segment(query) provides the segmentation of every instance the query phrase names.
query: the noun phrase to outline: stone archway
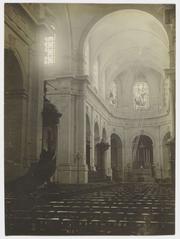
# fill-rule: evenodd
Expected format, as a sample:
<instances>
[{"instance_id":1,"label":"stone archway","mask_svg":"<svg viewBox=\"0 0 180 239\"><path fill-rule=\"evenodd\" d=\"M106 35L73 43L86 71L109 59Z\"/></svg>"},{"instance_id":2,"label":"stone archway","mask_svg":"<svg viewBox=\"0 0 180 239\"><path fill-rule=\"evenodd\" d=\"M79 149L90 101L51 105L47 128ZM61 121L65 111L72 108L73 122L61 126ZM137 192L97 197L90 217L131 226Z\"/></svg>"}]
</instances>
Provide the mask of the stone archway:
<instances>
[{"instance_id":1,"label":"stone archway","mask_svg":"<svg viewBox=\"0 0 180 239\"><path fill-rule=\"evenodd\" d=\"M122 181L122 144L121 140L119 136L113 133L111 136L111 160L112 176L112 180L115 181Z\"/></svg>"},{"instance_id":2,"label":"stone archway","mask_svg":"<svg viewBox=\"0 0 180 239\"><path fill-rule=\"evenodd\" d=\"M19 63L13 51L9 49L5 49L5 66L4 71L5 69L4 75L5 89L4 87L5 93L5 120L4 118L5 126L5 177L8 181L13 179L21 175L23 164L22 160L24 160L25 148L24 142L25 140L25 120L27 108L27 95L24 89L23 84L23 74Z\"/></svg>"},{"instance_id":3,"label":"stone archway","mask_svg":"<svg viewBox=\"0 0 180 239\"><path fill-rule=\"evenodd\" d=\"M130 62L139 62L141 66L146 66L154 69L159 72L164 73L162 69L169 67L169 38L167 30L161 21L154 15L143 9L130 9L121 9L112 12L104 16L94 23L90 24L82 36L80 43L79 49L84 59L82 67L84 74L91 74L90 69L94 69L93 66L101 54L100 64L98 71L103 73L109 70L109 76L106 80L102 77L103 81L99 82L100 85L104 88L103 82L105 82L105 88L110 85L110 81L115 79L123 69L127 67L127 63L124 59L128 58ZM159 56L155 61L154 54L160 56L163 51L162 61L159 61ZM89 45L97 50L90 54ZM149 43L150 37L155 44L153 44L151 49ZM132 37L137 43L129 41ZM151 24L157 27L152 28ZM122 50L128 48L128 51ZM141 51L139 46L142 46ZM148 52L145 51L149 48ZM149 54L153 52L153 55Z\"/></svg>"},{"instance_id":4,"label":"stone archway","mask_svg":"<svg viewBox=\"0 0 180 239\"><path fill-rule=\"evenodd\" d=\"M154 170L153 155L153 142L151 138L149 136L145 135L138 135L140 136L136 136L133 141L132 152L132 165L134 180L141 181L151 181L155 176Z\"/></svg>"}]
</instances>

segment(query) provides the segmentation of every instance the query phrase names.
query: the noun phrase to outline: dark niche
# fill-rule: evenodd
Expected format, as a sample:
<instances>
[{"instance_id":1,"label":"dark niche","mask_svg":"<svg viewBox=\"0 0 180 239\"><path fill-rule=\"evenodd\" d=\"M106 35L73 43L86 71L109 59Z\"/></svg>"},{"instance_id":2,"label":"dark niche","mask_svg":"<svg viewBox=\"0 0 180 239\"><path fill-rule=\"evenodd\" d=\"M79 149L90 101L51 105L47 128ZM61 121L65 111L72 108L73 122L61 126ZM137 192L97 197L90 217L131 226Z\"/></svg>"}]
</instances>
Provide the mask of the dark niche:
<instances>
[{"instance_id":1,"label":"dark niche","mask_svg":"<svg viewBox=\"0 0 180 239\"><path fill-rule=\"evenodd\" d=\"M57 108L47 99L45 97L44 102L44 108L42 113L43 119L43 126L45 127L53 125L57 125L59 122L59 120L62 115L62 114L58 112Z\"/></svg>"}]
</instances>

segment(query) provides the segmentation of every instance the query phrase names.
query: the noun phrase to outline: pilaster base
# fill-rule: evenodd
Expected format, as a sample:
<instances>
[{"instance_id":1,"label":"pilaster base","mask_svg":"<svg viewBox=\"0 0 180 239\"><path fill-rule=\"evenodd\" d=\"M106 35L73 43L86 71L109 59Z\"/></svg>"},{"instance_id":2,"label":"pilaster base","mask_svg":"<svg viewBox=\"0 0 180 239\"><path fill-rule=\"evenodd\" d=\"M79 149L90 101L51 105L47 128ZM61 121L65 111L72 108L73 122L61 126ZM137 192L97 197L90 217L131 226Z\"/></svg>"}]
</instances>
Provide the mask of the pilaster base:
<instances>
[{"instance_id":1,"label":"pilaster base","mask_svg":"<svg viewBox=\"0 0 180 239\"><path fill-rule=\"evenodd\" d=\"M88 170L86 165L81 165L78 167L75 165L68 165L62 164L57 167L55 178L55 182L59 184L83 184L88 183Z\"/></svg>"},{"instance_id":2,"label":"pilaster base","mask_svg":"<svg viewBox=\"0 0 180 239\"><path fill-rule=\"evenodd\" d=\"M18 162L19 163L13 162L9 161L11 162L6 162L5 165L5 176L6 182L15 180L16 179L24 175L27 171L27 169L25 168L23 168L22 163Z\"/></svg>"}]
</instances>

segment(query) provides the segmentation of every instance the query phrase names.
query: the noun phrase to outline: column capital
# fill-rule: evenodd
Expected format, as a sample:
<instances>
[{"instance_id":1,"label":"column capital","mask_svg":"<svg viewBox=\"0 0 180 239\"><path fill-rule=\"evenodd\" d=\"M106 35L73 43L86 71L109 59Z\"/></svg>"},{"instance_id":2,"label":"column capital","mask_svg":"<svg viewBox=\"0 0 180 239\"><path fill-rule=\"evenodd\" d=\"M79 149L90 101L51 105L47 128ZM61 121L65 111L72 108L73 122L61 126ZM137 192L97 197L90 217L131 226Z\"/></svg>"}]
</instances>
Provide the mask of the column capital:
<instances>
[{"instance_id":1,"label":"column capital","mask_svg":"<svg viewBox=\"0 0 180 239\"><path fill-rule=\"evenodd\" d=\"M169 76L175 74L175 67L170 67L172 68L168 68L164 69L165 74Z\"/></svg>"}]
</instances>

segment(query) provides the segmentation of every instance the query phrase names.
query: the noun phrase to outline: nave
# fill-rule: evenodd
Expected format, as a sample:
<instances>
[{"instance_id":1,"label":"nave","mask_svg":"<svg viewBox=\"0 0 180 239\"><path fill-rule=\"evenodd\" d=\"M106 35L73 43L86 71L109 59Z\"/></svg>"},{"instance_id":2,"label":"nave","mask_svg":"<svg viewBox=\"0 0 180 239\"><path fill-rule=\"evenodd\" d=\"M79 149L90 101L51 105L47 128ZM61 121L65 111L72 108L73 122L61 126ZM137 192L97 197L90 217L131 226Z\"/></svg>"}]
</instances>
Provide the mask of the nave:
<instances>
[{"instance_id":1,"label":"nave","mask_svg":"<svg viewBox=\"0 0 180 239\"><path fill-rule=\"evenodd\" d=\"M111 183L100 183L98 184L76 185L51 185L51 187L44 188L35 193L24 196L20 195L14 195L11 193L7 193L6 198L6 234L9 235L161 235L174 234L175 231L174 192L170 186L166 184L136 183L113 184Z\"/></svg>"},{"instance_id":2,"label":"nave","mask_svg":"<svg viewBox=\"0 0 180 239\"><path fill-rule=\"evenodd\" d=\"M4 113L4 142L5 224L6 235L169 235L175 233L175 204L174 200L176 161L175 155L176 131L175 113L176 71L176 4L82 4L60 3L50 3L7 3L4 7Z\"/></svg>"}]
</instances>

